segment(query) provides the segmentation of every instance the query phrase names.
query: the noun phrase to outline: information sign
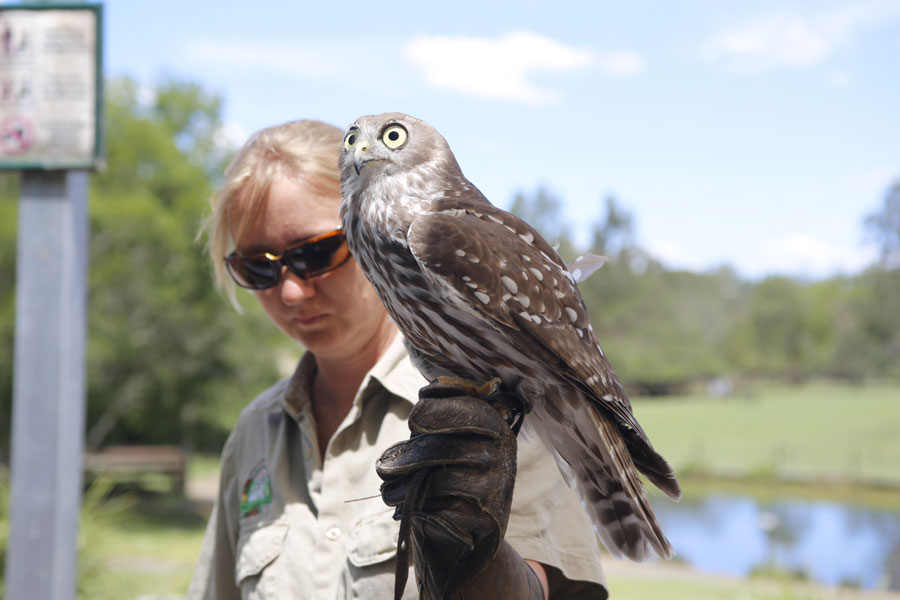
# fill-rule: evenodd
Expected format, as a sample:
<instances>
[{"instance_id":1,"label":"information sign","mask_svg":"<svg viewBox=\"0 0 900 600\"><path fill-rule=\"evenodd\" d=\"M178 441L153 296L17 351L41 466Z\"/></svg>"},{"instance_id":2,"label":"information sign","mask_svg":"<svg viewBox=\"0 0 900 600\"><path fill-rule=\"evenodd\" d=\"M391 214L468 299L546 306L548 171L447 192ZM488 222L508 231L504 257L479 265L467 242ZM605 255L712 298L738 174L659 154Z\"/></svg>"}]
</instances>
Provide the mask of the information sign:
<instances>
[{"instance_id":1,"label":"information sign","mask_svg":"<svg viewBox=\"0 0 900 600\"><path fill-rule=\"evenodd\" d=\"M19 4L0 7L0 169L53 169L92 168L99 162L101 154L100 116L102 75L101 69L101 7L95 4Z\"/></svg>"}]
</instances>

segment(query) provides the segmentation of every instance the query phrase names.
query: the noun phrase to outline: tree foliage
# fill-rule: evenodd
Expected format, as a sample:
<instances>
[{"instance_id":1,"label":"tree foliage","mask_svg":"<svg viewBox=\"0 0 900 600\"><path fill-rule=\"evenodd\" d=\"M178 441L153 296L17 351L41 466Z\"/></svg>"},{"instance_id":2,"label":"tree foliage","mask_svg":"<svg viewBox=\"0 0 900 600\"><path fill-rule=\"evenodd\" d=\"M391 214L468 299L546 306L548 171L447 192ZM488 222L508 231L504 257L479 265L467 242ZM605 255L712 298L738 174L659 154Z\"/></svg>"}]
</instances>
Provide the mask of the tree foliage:
<instances>
[{"instance_id":1,"label":"tree foliage","mask_svg":"<svg viewBox=\"0 0 900 600\"><path fill-rule=\"evenodd\" d=\"M214 288L202 244L195 240L212 188L212 173L224 165L228 155L219 142L221 102L193 84L167 80L157 87L152 101L142 101L136 83L126 79L110 81L106 91L106 168L92 176L89 197L90 236L87 369L87 444L100 445L114 442L177 443L218 450L240 407L277 377L278 354L285 351L285 343L270 322L249 302L247 314L238 315ZM15 209L15 197L4 194L0 232L0 274L10 281L15 242L15 220L4 218ZM5 286L0 302L0 356L11 355L12 295ZM0 366L3 419L8 419L11 389L9 369ZM3 423L4 447L7 443L8 420Z\"/></svg>"},{"instance_id":2,"label":"tree foliage","mask_svg":"<svg viewBox=\"0 0 900 600\"><path fill-rule=\"evenodd\" d=\"M273 367L281 339L259 311L237 316L213 287L208 260L196 238L212 188L211 174L225 164L226 156L219 143L221 102L194 84L168 81L158 87L151 103L141 103L135 83L121 79L111 83L107 96L108 168L91 180L91 267L89 309L88 443L97 445L109 441L189 442L203 447L221 442L222 421L208 411L243 404L257 391L277 377Z\"/></svg>"},{"instance_id":3,"label":"tree foliage","mask_svg":"<svg viewBox=\"0 0 900 600\"><path fill-rule=\"evenodd\" d=\"M161 81L149 99L132 80L110 80L106 92L107 168L91 176L87 434L89 445L117 442L178 443L198 449L217 450L246 402L280 375L278 365L293 362L300 350L276 330L251 299L240 316L213 287L208 260L196 236L210 196L224 169L229 151L221 143L221 100L192 82ZM868 378L900 377L900 183L887 191L883 207L863 223L880 252L881 261L857 275L810 282L775 276L756 282L744 281L728 268L702 274L668 269L635 243L635 217L612 196L603 199L604 213L590 228L590 247L579 248L562 213L562 200L547 189L517 194L511 209L537 227L567 260L586 250L609 256L608 264L580 285L594 328L620 377L631 391L662 394L720 376L783 378L794 382L821 375L862 381ZM8 456L12 380L15 285L0 285L0 462ZM0 175L0 280L14 283L18 176Z\"/></svg>"},{"instance_id":4,"label":"tree foliage","mask_svg":"<svg viewBox=\"0 0 900 600\"><path fill-rule=\"evenodd\" d=\"M634 217L622 207L618 203L614 196L608 195L605 200L605 214L603 218L595 223L592 228L592 241L591 250L602 255L618 254L634 248Z\"/></svg>"},{"instance_id":5,"label":"tree foliage","mask_svg":"<svg viewBox=\"0 0 900 600\"><path fill-rule=\"evenodd\" d=\"M551 245L557 247L559 254L570 261L574 256L574 249L569 226L562 214L562 200L544 187L539 187L532 196L521 192L516 193L509 211L523 219L541 232Z\"/></svg>"},{"instance_id":6,"label":"tree foliage","mask_svg":"<svg viewBox=\"0 0 900 600\"><path fill-rule=\"evenodd\" d=\"M880 254L881 266L888 270L900 270L900 181L896 181L889 189L885 195L882 208L867 217L865 221L867 232L878 247Z\"/></svg>"},{"instance_id":7,"label":"tree foliage","mask_svg":"<svg viewBox=\"0 0 900 600\"><path fill-rule=\"evenodd\" d=\"M16 257L17 206L19 191L18 176L7 173L0 176L0 283L0 321L0 462L5 462L8 457L8 434L11 424L11 411L15 317L15 289Z\"/></svg>"},{"instance_id":8,"label":"tree foliage","mask_svg":"<svg viewBox=\"0 0 900 600\"><path fill-rule=\"evenodd\" d=\"M890 259L855 277L839 277L811 283L784 277L770 277L754 283L741 280L729 267L705 274L669 270L634 243L634 217L612 197L605 198L605 213L591 228L591 251L610 258L603 268L579 286L589 310L593 327L621 379L635 392L666 395L693 383L723 376L779 378L796 382L817 376L838 377L858 381L871 377L895 377L900 375L900 320L896 308L900 303L900 273L890 270ZM900 212L900 187L894 186L886 197L884 209L866 220L866 228L878 230L877 242L885 258L900 247ZM549 223L553 232L568 231L558 220L559 202L548 202L549 192L541 190L532 195L518 194L512 209L539 228Z\"/></svg>"}]
</instances>

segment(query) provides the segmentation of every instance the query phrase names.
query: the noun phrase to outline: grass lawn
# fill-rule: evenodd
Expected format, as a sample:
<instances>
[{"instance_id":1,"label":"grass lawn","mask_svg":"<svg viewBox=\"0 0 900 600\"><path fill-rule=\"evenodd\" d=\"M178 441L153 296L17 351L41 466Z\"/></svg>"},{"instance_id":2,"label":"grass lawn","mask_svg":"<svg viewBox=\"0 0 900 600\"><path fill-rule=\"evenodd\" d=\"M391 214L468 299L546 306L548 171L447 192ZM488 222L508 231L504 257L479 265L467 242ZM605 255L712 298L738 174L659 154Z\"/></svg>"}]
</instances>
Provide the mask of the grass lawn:
<instances>
[{"instance_id":1,"label":"grass lawn","mask_svg":"<svg viewBox=\"0 0 900 600\"><path fill-rule=\"evenodd\" d=\"M611 576L608 581L611 598L651 600L796 600L811 598L805 595L796 595L788 589L782 591L769 586L729 583L699 580L685 580L678 578L664 578L644 579L632 577Z\"/></svg>"},{"instance_id":2,"label":"grass lawn","mask_svg":"<svg viewBox=\"0 0 900 600\"><path fill-rule=\"evenodd\" d=\"M799 388L762 388L751 394L724 399L690 396L672 399L634 399L635 412L659 451L671 461L685 480L687 494L747 489L789 497L837 497L851 500L864 493L878 504L897 506L900 478L900 387L877 386L855 387L813 384ZM103 484L87 496L81 525L79 598L95 600L142 598L174 599L183 597L199 550L205 525L205 512L185 499L161 493L133 493L103 501ZM843 590L826 590L791 581L728 578L702 575L678 565L658 565L654 568L613 565L610 558L607 569L612 598L651 600L829 600L835 598L900 599L900 595L868 594ZM214 457L194 457L189 465L188 479L214 478L219 464ZM709 478L716 472L752 477L740 481ZM817 483L773 482L775 477L814 479ZM883 491L869 485L863 492L859 482L891 484ZM4 534L5 516L0 521L0 538Z\"/></svg>"},{"instance_id":3,"label":"grass lawn","mask_svg":"<svg viewBox=\"0 0 900 600\"><path fill-rule=\"evenodd\" d=\"M900 600L900 595L880 592L864 592L848 589L826 588L786 579L759 578L737 579L729 577L702 574L676 565L662 564L639 565L607 561L606 566L608 587L612 599L669 600L857 600Z\"/></svg>"},{"instance_id":4,"label":"grass lawn","mask_svg":"<svg viewBox=\"0 0 900 600\"><path fill-rule=\"evenodd\" d=\"M128 494L103 502L89 502L91 507L83 510L80 537L78 598L86 600L118 600L134 598L174 599L184 597L200 547L205 526L205 516L191 503L180 497L170 495L144 494Z\"/></svg>"},{"instance_id":5,"label":"grass lawn","mask_svg":"<svg viewBox=\"0 0 900 600\"><path fill-rule=\"evenodd\" d=\"M111 503L95 503L84 518L82 530L82 550L78 598L85 600L174 600L183 598L201 542L205 522L193 505L181 498L156 494L114 498ZM796 581L756 578L743 579L702 574L677 564L667 563L636 564L613 559L605 554L604 563L612 599L670 600L900 600L900 595L820 588Z\"/></svg>"},{"instance_id":6,"label":"grass lawn","mask_svg":"<svg viewBox=\"0 0 900 600\"><path fill-rule=\"evenodd\" d=\"M712 398L700 395L661 399L634 399L633 404L636 415L658 450L684 474L718 474L839 481L900 487L900 387L884 385L852 386L816 383L798 387L763 388L728 398Z\"/></svg>"}]
</instances>

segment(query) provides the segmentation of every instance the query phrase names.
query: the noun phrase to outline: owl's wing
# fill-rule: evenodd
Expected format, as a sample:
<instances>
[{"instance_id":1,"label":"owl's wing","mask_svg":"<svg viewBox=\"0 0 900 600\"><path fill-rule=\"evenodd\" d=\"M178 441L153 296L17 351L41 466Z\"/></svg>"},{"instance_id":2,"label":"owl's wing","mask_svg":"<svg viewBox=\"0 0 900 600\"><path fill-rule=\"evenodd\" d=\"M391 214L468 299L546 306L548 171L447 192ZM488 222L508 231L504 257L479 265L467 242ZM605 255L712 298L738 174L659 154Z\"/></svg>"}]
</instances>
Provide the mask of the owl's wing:
<instances>
[{"instance_id":1,"label":"owl's wing","mask_svg":"<svg viewBox=\"0 0 900 600\"><path fill-rule=\"evenodd\" d=\"M420 216L412 223L407 236L411 252L427 274L442 287L453 289L467 301L473 309L508 332L510 343L517 344L546 365L556 365L558 373L596 398L602 407L616 417L616 421L635 432L649 445L646 436L632 415L630 403L605 356L589 323L586 308L574 281L558 254L532 227L517 217L489 204L468 206L455 201L445 210Z\"/></svg>"},{"instance_id":2,"label":"owl's wing","mask_svg":"<svg viewBox=\"0 0 900 600\"><path fill-rule=\"evenodd\" d=\"M406 234L410 250L425 274L441 288L450 290L464 299L468 307L507 333L507 340L575 386L582 388L616 423L637 468L673 499L681 495L670 466L653 448L647 436L632 414L630 402L601 348L589 322L586 307L574 280L556 251L529 225L521 219L484 201L473 202L457 197L444 203L442 210L416 217Z\"/></svg>"}]
</instances>

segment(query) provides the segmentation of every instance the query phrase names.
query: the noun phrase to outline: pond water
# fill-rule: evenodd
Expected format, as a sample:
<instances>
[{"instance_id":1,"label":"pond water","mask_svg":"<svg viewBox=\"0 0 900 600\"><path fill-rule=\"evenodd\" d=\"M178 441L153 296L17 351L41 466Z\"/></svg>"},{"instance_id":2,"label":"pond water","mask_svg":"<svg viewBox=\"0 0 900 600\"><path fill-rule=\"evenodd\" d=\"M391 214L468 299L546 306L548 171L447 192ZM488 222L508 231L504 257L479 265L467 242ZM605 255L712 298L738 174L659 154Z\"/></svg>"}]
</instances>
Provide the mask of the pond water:
<instances>
[{"instance_id":1,"label":"pond water","mask_svg":"<svg viewBox=\"0 0 900 600\"><path fill-rule=\"evenodd\" d=\"M900 590L900 505L896 511L875 509L836 503L787 500L763 503L748 497L711 495L701 500L683 500L678 504L654 498L654 509L680 560L707 572L746 575L755 570L773 568L783 571L802 574L810 580L829 585L847 584L869 589Z\"/></svg>"}]
</instances>

